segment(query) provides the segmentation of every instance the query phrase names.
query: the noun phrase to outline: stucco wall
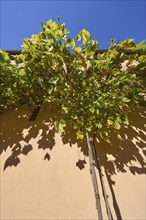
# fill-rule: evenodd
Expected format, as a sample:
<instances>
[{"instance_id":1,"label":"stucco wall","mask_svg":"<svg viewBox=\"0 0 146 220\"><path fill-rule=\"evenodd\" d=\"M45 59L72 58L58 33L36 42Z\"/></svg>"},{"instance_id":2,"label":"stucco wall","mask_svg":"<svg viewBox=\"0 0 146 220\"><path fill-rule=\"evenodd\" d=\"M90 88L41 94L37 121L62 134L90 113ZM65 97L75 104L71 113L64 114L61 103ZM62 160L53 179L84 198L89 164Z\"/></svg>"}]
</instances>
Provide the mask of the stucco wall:
<instances>
[{"instance_id":1,"label":"stucco wall","mask_svg":"<svg viewBox=\"0 0 146 220\"><path fill-rule=\"evenodd\" d=\"M31 114L29 110L23 107L13 110L8 110L1 114L1 146L0 150L1 156L1 192L0 196L1 202L1 219L15 220L20 219L78 219L97 219L92 183L89 171L88 154L86 143L77 142L75 135L71 128L68 128L64 135L56 134L54 129L52 123L57 115L57 110L50 106L44 105L41 110L36 121L32 123L28 120ZM146 114L142 108L132 110L130 114L130 126L124 128L120 131L121 139L116 138L116 136L111 130L111 137L112 145L108 144L103 141L97 142L97 151L104 176L105 183L107 188L114 219L133 220L146 220L145 210L146 200L145 158L146 152L145 146L146 142L144 125ZM101 195L102 204L104 219L107 219L102 194Z\"/></svg>"}]
</instances>

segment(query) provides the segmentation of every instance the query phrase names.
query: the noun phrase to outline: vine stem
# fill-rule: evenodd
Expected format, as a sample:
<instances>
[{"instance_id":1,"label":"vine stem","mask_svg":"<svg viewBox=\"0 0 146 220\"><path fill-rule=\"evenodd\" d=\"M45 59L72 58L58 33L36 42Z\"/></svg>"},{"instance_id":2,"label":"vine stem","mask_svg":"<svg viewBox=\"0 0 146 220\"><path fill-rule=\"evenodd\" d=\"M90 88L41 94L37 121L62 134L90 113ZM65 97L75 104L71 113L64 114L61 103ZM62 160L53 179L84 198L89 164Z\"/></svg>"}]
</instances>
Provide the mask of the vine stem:
<instances>
[{"instance_id":1,"label":"vine stem","mask_svg":"<svg viewBox=\"0 0 146 220\"><path fill-rule=\"evenodd\" d=\"M29 119L29 121L35 121L42 106L42 102L43 104L42 100L41 102L39 102L36 104L31 116Z\"/></svg>"},{"instance_id":2,"label":"vine stem","mask_svg":"<svg viewBox=\"0 0 146 220\"><path fill-rule=\"evenodd\" d=\"M98 159L96 150L95 146L96 134L98 128L96 128L93 135L92 146L93 144L93 156L95 160L95 163L99 173L100 179L102 190L103 195L105 202L106 210L108 218L108 220L113 220L113 218L112 214L108 200L108 197L105 186L102 172L100 164Z\"/></svg>"},{"instance_id":3,"label":"vine stem","mask_svg":"<svg viewBox=\"0 0 146 220\"><path fill-rule=\"evenodd\" d=\"M102 210L101 207L100 197L98 185L97 180L94 164L93 151L92 142L90 138L89 139L89 135L87 131L86 133L86 136L88 148L89 154L89 158L90 172L92 180L94 191L95 198L96 202L96 207L98 216L98 220L103 220Z\"/></svg>"}]
</instances>

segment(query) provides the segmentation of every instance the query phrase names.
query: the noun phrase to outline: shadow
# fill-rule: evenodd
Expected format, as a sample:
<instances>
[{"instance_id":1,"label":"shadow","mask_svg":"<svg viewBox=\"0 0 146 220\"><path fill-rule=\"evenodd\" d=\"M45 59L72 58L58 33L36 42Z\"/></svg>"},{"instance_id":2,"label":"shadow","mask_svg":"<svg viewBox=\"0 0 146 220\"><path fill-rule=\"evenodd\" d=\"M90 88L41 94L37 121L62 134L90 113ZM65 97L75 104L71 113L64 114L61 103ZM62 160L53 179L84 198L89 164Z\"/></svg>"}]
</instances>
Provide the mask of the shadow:
<instances>
[{"instance_id":1,"label":"shadow","mask_svg":"<svg viewBox=\"0 0 146 220\"><path fill-rule=\"evenodd\" d=\"M5 163L4 167L4 171L7 167L16 166L20 163L20 159L19 159L16 154L16 157L13 153L10 157L9 156Z\"/></svg>"},{"instance_id":2,"label":"shadow","mask_svg":"<svg viewBox=\"0 0 146 220\"><path fill-rule=\"evenodd\" d=\"M30 144L26 145L21 149L21 145L19 144L17 145L16 145L12 148L12 152L11 154L7 159L4 165L4 171L7 167L11 166L9 167L13 166L17 166L20 162L19 155L22 154L27 156L28 153L32 150L32 146Z\"/></svg>"},{"instance_id":3,"label":"shadow","mask_svg":"<svg viewBox=\"0 0 146 220\"><path fill-rule=\"evenodd\" d=\"M113 205L117 219L122 220L122 215L114 191L113 185L117 184L112 180L112 175L116 175L120 172L125 173L129 171L134 175L141 175L146 174L146 170L145 167L146 163L145 159L146 151L146 136L145 132L144 121L146 117L146 113L145 109L141 107L136 108L131 110L129 114L129 125L123 126L119 132L117 137L117 132L113 129L108 129L110 136L110 143L108 143L98 137L97 133L96 147L97 155L100 164L103 168L105 172L105 176L109 185L110 190L112 195ZM84 156L88 156L88 150L86 142L81 142L76 139L76 135L74 131L68 126L65 131L62 135L62 140L64 144L69 144L71 148L72 145L77 143L77 145L80 150L84 155ZM77 167L81 170L85 168L85 160L80 160L80 157L76 164Z\"/></svg>"},{"instance_id":4,"label":"shadow","mask_svg":"<svg viewBox=\"0 0 146 220\"><path fill-rule=\"evenodd\" d=\"M48 103L43 105L35 121L28 121L31 115L31 111L24 107L21 107L14 110L6 110L6 112L1 114L1 143L0 154L1 154L7 151L11 153L5 161L4 168L5 171L8 167L16 166L20 164L20 156L28 156L34 149L37 145L38 150L44 150L44 160L49 162L51 158L50 154L53 149L57 144L55 141L55 136L54 121L61 119L61 113L57 107L56 103ZM110 140L111 144L104 141L97 137L96 146L96 150L98 157L100 165L104 168L106 176L112 196L114 209L118 220L122 220L122 216L115 196L113 187L116 183L112 180L112 176L117 174L119 172L125 173L128 171L135 175L141 175L146 174L145 166L146 164L145 159L146 151L145 147L146 143L144 121L146 117L146 113L144 108L137 107L129 113L129 119L130 125L127 126L123 126L119 132L119 138L114 130L110 129L109 131L110 135ZM69 144L70 148L77 144L77 146L83 154L84 156L88 156L88 150L86 142L77 140L76 136L76 132L68 125L65 130L61 135L61 137L63 144ZM81 170L85 169L86 161L79 158L76 163L76 167ZM33 140L35 140L35 146L33 146ZM6 113L7 117L4 117Z\"/></svg>"},{"instance_id":5,"label":"shadow","mask_svg":"<svg viewBox=\"0 0 146 220\"><path fill-rule=\"evenodd\" d=\"M108 182L112 197L113 203L113 207L115 211L116 216L118 220L122 220L122 216L121 213L117 200L114 192L113 185L115 185L115 183L111 178L111 176L107 173L106 169L105 171L106 177Z\"/></svg>"},{"instance_id":6,"label":"shadow","mask_svg":"<svg viewBox=\"0 0 146 220\"><path fill-rule=\"evenodd\" d=\"M85 168L85 166L86 162L84 158L84 160L80 160L80 158L76 164L77 167L81 170Z\"/></svg>"},{"instance_id":7,"label":"shadow","mask_svg":"<svg viewBox=\"0 0 146 220\"><path fill-rule=\"evenodd\" d=\"M8 160L12 166L13 164L12 159L15 158L14 166L16 166L16 162L20 155L27 155L33 150L32 141L33 139L37 139L38 150L51 151L55 146L55 136L54 121L61 119L61 113L54 102L53 104L48 103L43 105L36 120L34 121L28 121L31 115L31 111L25 107L21 107L14 110L6 110L7 118L2 116L6 113L1 113L1 141L0 154L7 151L9 149L11 150L11 154ZM145 172L144 165L145 167L145 157L146 151L145 146L146 140L145 135L144 120L146 117L146 113L144 108L138 108L132 110L129 116L130 125L122 128L119 132L120 138L117 138L117 135L113 129L109 130L111 144L104 141L99 138L96 143L96 149L99 159L101 165L105 168L109 175L117 174L115 173L120 172L126 172L126 167L134 174L144 174ZM84 156L88 156L88 150L86 142L77 140L76 135L76 131L71 128L68 124L61 136L63 144L67 144L71 147L77 144L77 146L83 154ZM112 156L113 160L110 160L110 166L108 156ZM140 165L131 165L136 162ZM9 166L7 161L7 166L5 166L5 170ZM77 163L77 166L79 163L80 159Z\"/></svg>"},{"instance_id":8,"label":"shadow","mask_svg":"<svg viewBox=\"0 0 146 220\"><path fill-rule=\"evenodd\" d=\"M33 140L37 140L34 145L38 145L38 149L46 151L51 151L55 145L55 130L53 124L56 119L59 113L54 105L47 104L42 107L36 121L28 121L31 115L31 111L24 107L17 108L12 110L10 109L6 110L3 114L2 112L0 118L1 123L0 136L1 143L0 150L0 155L6 151L11 152L9 156L5 161L4 166L4 170L9 167L16 166L21 163L20 156L24 155L25 156L29 155L30 152L33 151L36 146L33 146ZM44 160L50 161L50 156L48 152L44 155Z\"/></svg>"},{"instance_id":9,"label":"shadow","mask_svg":"<svg viewBox=\"0 0 146 220\"><path fill-rule=\"evenodd\" d=\"M122 220L122 216L116 198L113 187L116 183L112 179L112 175L116 175L120 172L125 173L129 171L134 175L141 175L146 174L146 170L145 168L146 164L145 157L145 151L146 141L144 120L146 117L146 112L144 108L139 107L132 110L129 115L129 126L123 126L119 132L119 139L117 135L114 130L108 130L110 134L110 144L98 138L96 142L96 146L97 156L99 160L100 165L104 169L109 186L111 192L113 203L114 210L118 220Z\"/></svg>"},{"instance_id":10,"label":"shadow","mask_svg":"<svg viewBox=\"0 0 146 220\"><path fill-rule=\"evenodd\" d=\"M88 156L88 149L87 145L85 141L78 140L76 136L76 131L72 129L73 128L69 125L71 124L68 124L65 129L63 133L61 135L62 140L63 144L69 144L70 146L71 147L76 144L77 144L77 147L81 149L79 150L85 155L83 156Z\"/></svg>"},{"instance_id":11,"label":"shadow","mask_svg":"<svg viewBox=\"0 0 146 220\"><path fill-rule=\"evenodd\" d=\"M48 160L49 161L50 160L50 156L47 152L44 157L44 160Z\"/></svg>"},{"instance_id":12,"label":"shadow","mask_svg":"<svg viewBox=\"0 0 146 220\"><path fill-rule=\"evenodd\" d=\"M27 145L25 145L22 150L21 153L25 155L26 155L33 149L31 145L29 144Z\"/></svg>"},{"instance_id":13,"label":"shadow","mask_svg":"<svg viewBox=\"0 0 146 220\"><path fill-rule=\"evenodd\" d=\"M127 172L127 169L131 171L132 171L133 174L143 174L145 169L144 168L146 164L145 157L145 152L146 140L144 122L144 118L146 118L146 112L141 108L137 109L133 109L129 115L129 120L130 124L131 125L123 127L119 132L119 134L120 138L117 137L114 130L109 130L110 136L110 142L112 143L107 143L99 138L97 142L96 143L96 149L99 159L101 166L102 166L107 170L108 174L112 175L117 173L118 172ZM109 166L109 160L111 164ZM133 164L137 164L135 165L133 167ZM111 155L111 159L109 159L110 157Z\"/></svg>"}]
</instances>

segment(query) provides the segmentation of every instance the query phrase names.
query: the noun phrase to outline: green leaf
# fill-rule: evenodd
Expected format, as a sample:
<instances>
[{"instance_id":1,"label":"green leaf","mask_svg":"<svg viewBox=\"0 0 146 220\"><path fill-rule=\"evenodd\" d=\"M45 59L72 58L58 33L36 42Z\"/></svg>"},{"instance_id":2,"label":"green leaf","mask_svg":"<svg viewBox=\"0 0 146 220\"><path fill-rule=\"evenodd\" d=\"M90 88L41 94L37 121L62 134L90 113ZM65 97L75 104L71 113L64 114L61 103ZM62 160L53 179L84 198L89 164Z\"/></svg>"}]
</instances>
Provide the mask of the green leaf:
<instances>
[{"instance_id":1,"label":"green leaf","mask_svg":"<svg viewBox=\"0 0 146 220\"><path fill-rule=\"evenodd\" d=\"M99 109L96 109L96 113L98 116L100 112Z\"/></svg>"},{"instance_id":2,"label":"green leaf","mask_svg":"<svg viewBox=\"0 0 146 220\"><path fill-rule=\"evenodd\" d=\"M55 121L54 125L55 123L55 128L58 133L61 133L64 129L65 125L66 127L66 122L63 120L59 120L61 121Z\"/></svg>"},{"instance_id":3,"label":"green leaf","mask_svg":"<svg viewBox=\"0 0 146 220\"><path fill-rule=\"evenodd\" d=\"M84 134L80 131L78 131L77 134L77 139L83 140L84 136Z\"/></svg>"},{"instance_id":4,"label":"green leaf","mask_svg":"<svg viewBox=\"0 0 146 220\"><path fill-rule=\"evenodd\" d=\"M123 124L128 125L129 125L129 121L127 116L126 115L122 115L121 118L121 119L123 123Z\"/></svg>"},{"instance_id":5,"label":"green leaf","mask_svg":"<svg viewBox=\"0 0 146 220\"><path fill-rule=\"evenodd\" d=\"M90 33L86 30L84 29L80 31L80 34L83 39L83 44L85 45L90 42L91 42L92 38L91 40L91 36Z\"/></svg>"},{"instance_id":6,"label":"green leaf","mask_svg":"<svg viewBox=\"0 0 146 220\"><path fill-rule=\"evenodd\" d=\"M91 113L94 113L95 111L94 107L90 107L89 110Z\"/></svg>"},{"instance_id":7,"label":"green leaf","mask_svg":"<svg viewBox=\"0 0 146 220\"><path fill-rule=\"evenodd\" d=\"M67 40L70 45L74 48L76 46L75 42L73 38L68 38L68 40Z\"/></svg>"},{"instance_id":8,"label":"green leaf","mask_svg":"<svg viewBox=\"0 0 146 220\"><path fill-rule=\"evenodd\" d=\"M19 73L21 77L22 76L25 76L26 75L26 71L25 73L24 69L20 69Z\"/></svg>"},{"instance_id":9,"label":"green leaf","mask_svg":"<svg viewBox=\"0 0 146 220\"><path fill-rule=\"evenodd\" d=\"M62 108L65 113L68 113L68 108L64 106Z\"/></svg>"},{"instance_id":10,"label":"green leaf","mask_svg":"<svg viewBox=\"0 0 146 220\"><path fill-rule=\"evenodd\" d=\"M80 41L81 39L81 38L80 34L77 34L76 37L76 41Z\"/></svg>"},{"instance_id":11,"label":"green leaf","mask_svg":"<svg viewBox=\"0 0 146 220\"><path fill-rule=\"evenodd\" d=\"M92 46L91 46L87 47L87 48L85 52L87 55L91 56L95 54L95 52L96 51L92 50Z\"/></svg>"},{"instance_id":12,"label":"green leaf","mask_svg":"<svg viewBox=\"0 0 146 220\"><path fill-rule=\"evenodd\" d=\"M115 129L119 130L121 127L120 123L117 121L115 121L113 125Z\"/></svg>"},{"instance_id":13,"label":"green leaf","mask_svg":"<svg viewBox=\"0 0 146 220\"><path fill-rule=\"evenodd\" d=\"M136 50L136 43L135 45L134 39L128 39L124 41L119 44L120 47L125 50Z\"/></svg>"},{"instance_id":14,"label":"green leaf","mask_svg":"<svg viewBox=\"0 0 146 220\"><path fill-rule=\"evenodd\" d=\"M108 118L107 123L109 126L113 125L114 121L113 123L113 120L109 119Z\"/></svg>"},{"instance_id":15,"label":"green leaf","mask_svg":"<svg viewBox=\"0 0 146 220\"><path fill-rule=\"evenodd\" d=\"M129 125L129 121L127 117L125 117L125 119L123 123L126 125Z\"/></svg>"},{"instance_id":16,"label":"green leaf","mask_svg":"<svg viewBox=\"0 0 146 220\"><path fill-rule=\"evenodd\" d=\"M97 122L96 121L95 126L100 129L101 127L102 129L102 125L103 126L101 122Z\"/></svg>"},{"instance_id":17,"label":"green leaf","mask_svg":"<svg viewBox=\"0 0 146 220\"><path fill-rule=\"evenodd\" d=\"M121 124L122 122L122 120L120 116L118 116L116 120L117 122Z\"/></svg>"},{"instance_id":18,"label":"green leaf","mask_svg":"<svg viewBox=\"0 0 146 220\"><path fill-rule=\"evenodd\" d=\"M99 133L101 138L102 139L108 142L111 142L109 140L109 136L108 132L104 131L103 131Z\"/></svg>"},{"instance_id":19,"label":"green leaf","mask_svg":"<svg viewBox=\"0 0 146 220\"><path fill-rule=\"evenodd\" d=\"M130 99L126 98L128 97L123 97L122 100L122 102L126 103L130 102Z\"/></svg>"},{"instance_id":20,"label":"green leaf","mask_svg":"<svg viewBox=\"0 0 146 220\"><path fill-rule=\"evenodd\" d=\"M69 32L69 30L65 28L64 29L64 34L68 34Z\"/></svg>"},{"instance_id":21,"label":"green leaf","mask_svg":"<svg viewBox=\"0 0 146 220\"><path fill-rule=\"evenodd\" d=\"M82 48L80 47L75 47L74 50L78 53L80 53L82 50Z\"/></svg>"},{"instance_id":22,"label":"green leaf","mask_svg":"<svg viewBox=\"0 0 146 220\"><path fill-rule=\"evenodd\" d=\"M137 50L145 48L146 44L145 45L145 40L141 42L136 45L136 48Z\"/></svg>"},{"instance_id":23,"label":"green leaf","mask_svg":"<svg viewBox=\"0 0 146 220\"><path fill-rule=\"evenodd\" d=\"M55 78L50 79L50 83L52 84L56 84L58 82L59 78L57 77L53 77Z\"/></svg>"},{"instance_id":24,"label":"green leaf","mask_svg":"<svg viewBox=\"0 0 146 220\"><path fill-rule=\"evenodd\" d=\"M90 132L92 129L92 127L90 126L88 127L86 127L86 131Z\"/></svg>"}]
</instances>

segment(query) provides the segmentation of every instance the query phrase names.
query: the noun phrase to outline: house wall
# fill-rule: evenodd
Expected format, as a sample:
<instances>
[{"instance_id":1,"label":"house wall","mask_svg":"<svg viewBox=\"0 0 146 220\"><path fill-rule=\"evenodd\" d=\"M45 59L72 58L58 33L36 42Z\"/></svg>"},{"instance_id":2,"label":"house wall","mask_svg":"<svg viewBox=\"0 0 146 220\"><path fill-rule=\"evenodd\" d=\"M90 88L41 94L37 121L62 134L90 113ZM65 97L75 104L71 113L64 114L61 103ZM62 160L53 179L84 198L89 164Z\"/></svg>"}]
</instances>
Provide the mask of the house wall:
<instances>
[{"instance_id":1,"label":"house wall","mask_svg":"<svg viewBox=\"0 0 146 220\"><path fill-rule=\"evenodd\" d=\"M1 195L0 193L1 205L0 210L2 220L33 219L97 219L97 214L95 206L95 202L93 188L89 170L88 156L88 152L86 144L76 140L76 136L72 129L68 127L65 133L61 135L56 133L52 124L58 116L57 109L50 105L46 104L42 108L39 113L37 120L33 122L29 121L31 113L28 109L23 107L13 110L8 110L1 114L1 146L0 150L1 156ZM98 139L96 144L99 160L101 165L108 196L114 219L133 220L142 220L146 219L145 208L146 201L145 158L146 151L145 146L146 142L144 125L146 112L142 108L132 109L129 115L130 119L130 126L124 127L120 130L121 139L117 138L113 131L111 131L111 145ZM99 185L104 219L107 219L100 184ZM98 183L99 177L97 172Z\"/></svg>"}]
</instances>

